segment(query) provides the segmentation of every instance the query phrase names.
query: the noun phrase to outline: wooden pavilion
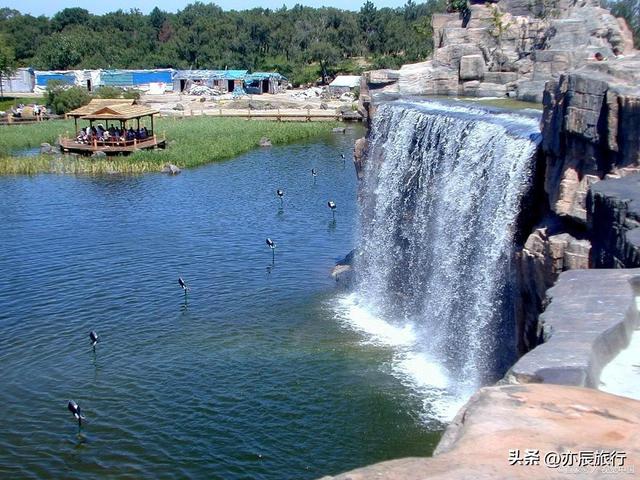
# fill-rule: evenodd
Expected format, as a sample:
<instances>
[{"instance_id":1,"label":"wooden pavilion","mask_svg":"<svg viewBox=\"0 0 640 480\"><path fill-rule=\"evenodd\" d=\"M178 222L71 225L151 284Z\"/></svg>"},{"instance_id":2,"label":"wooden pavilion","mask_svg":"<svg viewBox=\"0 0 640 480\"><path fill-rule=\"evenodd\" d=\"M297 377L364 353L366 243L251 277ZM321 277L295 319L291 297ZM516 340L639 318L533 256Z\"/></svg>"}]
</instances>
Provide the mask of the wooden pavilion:
<instances>
[{"instance_id":1,"label":"wooden pavilion","mask_svg":"<svg viewBox=\"0 0 640 480\"><path fill-rule=\"evenodd\" d=\"M145 106L134 104L134 100L120 99L92 99L89 104L67 113L67 117L72 117L74 120L75 132L73 137L60 136L59 142L61 151L89 155L99 151L107 155L129 154L138 150L146 149L165 148L166 138L159 139L154 130L154 116L160 112L156 110ZM128 128L134 131L122 136L116 135L106 135L102 138L98 135L90 135L86 138L79 138L78 120L88 121L88 125L90 129L96 124L108 131L112 126L126 132ZM141 119L146 119L148 116L150 121L150 129L145 126L141 130Z\"/></svg>"}]
</instances>

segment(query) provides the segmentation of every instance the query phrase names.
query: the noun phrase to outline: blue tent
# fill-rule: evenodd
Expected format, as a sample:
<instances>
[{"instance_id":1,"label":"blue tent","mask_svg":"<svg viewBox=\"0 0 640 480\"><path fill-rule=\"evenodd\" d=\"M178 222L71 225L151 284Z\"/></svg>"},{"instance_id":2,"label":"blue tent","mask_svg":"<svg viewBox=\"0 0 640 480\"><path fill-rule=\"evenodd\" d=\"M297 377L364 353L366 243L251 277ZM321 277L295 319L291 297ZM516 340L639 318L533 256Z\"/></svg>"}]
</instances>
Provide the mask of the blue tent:
<instances>
[{"instance_id":1,"label":"blue tent","mask_svg":"<svg viewBox=\"0 0 640 480\"><path fill-rule=\"evenodd\" d=\"M35 71L35 83L36 87L46 88L50 81L59 81L65 84L70 85L74 85L76 82L76 74L72 71Z\"/></svg>"},{"instance_id":2,"label":"blue tent","mask_svg":"<svg viewBox=\"0 0 640 480\"><path fill-rule=\"evenodd\" d=\"M160 69L156 70L102 70L100 84L106 86L120 87L139 88L147 87L153 83L163 83L171 89L173 88L172 78L173 76L173 70L169 69Z\"/></svg>"}]
</instances>

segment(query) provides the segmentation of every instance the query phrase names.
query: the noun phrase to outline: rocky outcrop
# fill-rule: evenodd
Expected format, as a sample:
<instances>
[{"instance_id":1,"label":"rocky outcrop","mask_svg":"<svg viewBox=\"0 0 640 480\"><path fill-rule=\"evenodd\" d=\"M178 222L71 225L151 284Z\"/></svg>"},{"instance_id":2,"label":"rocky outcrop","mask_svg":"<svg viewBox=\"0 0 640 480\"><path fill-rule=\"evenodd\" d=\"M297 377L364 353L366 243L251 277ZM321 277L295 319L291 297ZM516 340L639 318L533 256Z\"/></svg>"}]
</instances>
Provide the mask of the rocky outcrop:
<instances>
[{"instance_id":1,"label":"rocky outcrop","mask_svg":"<svg viewBox=\"0 0 640 480\"><path fill-rule=\"evenodd\" d=\"M590 190L587 200L588 224L591 232L593 248L592 259L594 266L600 268L629 268L640 267L640 211L640 172L620 179L610 179L606 181L596 183Z\"/></svg>"},{"instance_id":2,"label":"rocky outcrop","mask_svg":"<svg viewBox=\"0 0 640 480\"><path fill-rule=\"evenodd\" d=\"M552 385L531 385L484 387L472 397L447 429L432 458L410 458L388 461L324 479L345 480L385 479L390 480L462 479L489 480L501 479L574 478L607 479L612 477L613 467L618 467L617 472L632 477L640 465L640 402L590 389ZM611 467L594 466L595 455L588 457L588 452L596 451L617 452L611 460Z\"/></svg>"},{"instance_id":3,"label":"rocky outcrop","mask_svg":"<svg viewBox=\"0 0 640 480\"><path fill-rule=\"evenodd\" d=\"M262 137L259 141L258 143L260 147L271 147L272 145L272 143L270 139L266 137Z\"/></svg>"},{"instance_id":4,"label":"rocky outcrop","mask_svg":"<svg viewBox=\"0 0 640 480\"><path fill-rule=\"evenodd\" d=\"M612 61L590 65L547 83L544 94L541 153L543 157L544 181L533 188L544 191L537 197L546 197L546 215L515 256L518 291L516 306L519 351L522 355L541 341L537 318L546 305L545 293L555 282L560 273L570 269L633 267L640 266L636 238L639 233L629 232L635 228L638 220L634 208L634 180L617 180L640 170L640 89L630 86L640 78L640 64L630 60L625 64Z\"/></svg>"},{"instance_id":5,"label":"rocky outcrop","mask_svg":"<svg viewBox=\"0 0 640 480\"><path fill-rule=\"evenodd\" d=\"M176 175L180 173L181 173L181 169L177 166L173 164L167 163L169 164L165 164L161 171L161 173L165 173L171 175Z\"/></svg>"},{"instance_id":6,"label":"rocky outcrop","mask_svg":"<svg viewBox=\"0 0 640 480\"><path fill-rule=\"evenodd\" d=\"M495 96L501 97L508 96L527 101L541 102L545 83L565 73L591 63L598 63L594 57L598 52L612 61L626 63L630 60L621 56L621 52L628 56L634 53L631 33L623 20L615 18L595 0L553 0L549 1L501 0L497 2L470 5L468 14L453 13L432 15L434 50L431 60L402 66L399 70L382 70L365 72L365 88L361 88L362 103L366 103L372 94L383 93L433 95L459 95L480 97Z\"/></svg>"},{"instance_id":7,"label":"rocky outcrop","mask_svg":"<svg viewBox=\"0 0 640 480\"><path fill-rule=\"evenodd\" d=\"M556 82L548 82L544 94L544 110L542 124L542 147L546 160L545 190L549 197L549 207L554 213L576 223L586 225L587 215L586 203L587 191L593 183L608 176L622 176L637 170L640 163L640 89L633 89L620 85L619 79L594 67L589 67L568 75L564 75ZM640 79L640 62L637 72L629 73L628 77Z\"/></svg>"},{"instance_id":8,"label":"rocky outcrop","mask_svg":"<svg viewBox=\"0 0 640 480\"><path fill-rule=\"evenodd\" d=\"M546 293L549 288L553 286L561 272L574 269L585 269L590 267L589 261L591 245L587 239L578 239L568 233L554 233L555 229L562 228L557 223L549 222L549 225L537 229L528 237L524 247L515 253L516 279L518 295L516 296L515 309L518 354L522 355L543 342L542 330L538 321L538 317L548 303Z\"/></svg>"},{"instance_id":9,"label":"rocky outcrop","mask_svg":"<svg viewBox=\"0 0 640 480\"><path fill-rule=\"evenodd\" d=\"M527 383L531 382L563 384L597 388L601 369L616 355L628 345L633 331L640 326L640 320L634 299L636 293L632 283L639 278L640 269L620 269L602 270L591 269L587 270L575 270L562 273L554 286L546 292L548 305L539 318L537 334L544 342L522 357L509 371L505 377L506 381L513 383Z\"/></svg>"},{"instance_id":10,"label":"rocky outcrop","mask_svg":"<svg viewBox=\"0 0 640 480\"><path fill-rule=\"evenodd\" d=\"M353 158L354 156L354 164L358 180L362 180L363 176L364 161L366 154L367 144L367 140L364 136L355 141Z\"/></svg>"}]
</instances>

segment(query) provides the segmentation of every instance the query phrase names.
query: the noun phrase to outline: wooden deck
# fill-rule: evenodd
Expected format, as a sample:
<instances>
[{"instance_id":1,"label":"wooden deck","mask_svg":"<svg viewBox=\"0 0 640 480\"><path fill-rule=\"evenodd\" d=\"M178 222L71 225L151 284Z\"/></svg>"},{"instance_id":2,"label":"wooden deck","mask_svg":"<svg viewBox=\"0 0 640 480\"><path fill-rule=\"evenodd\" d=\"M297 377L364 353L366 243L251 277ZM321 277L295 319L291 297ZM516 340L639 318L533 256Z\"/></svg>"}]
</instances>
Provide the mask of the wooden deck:
<instances>
[{"instance_id":1,"label":"wooden deck","mask_svg":"<svg viewBox=\"0 0 640 480\"><path fill-rule=\"evenodd\" d=\"M166 142L165 138L158 139L154 136L144 140L129 141L124 143L116 144L106 144L102 142L94 142L94 144L86 144L78 143L73 139L61 137L59 142L61 151L65 153L77 153L83 155L91 155L96 152L102 152L109 156L118 155L127 155L140 150L145 150L161 148L165 148Z\"/></svg>"},{"instance_id":2,"label":"wooden deck","mask_svg":"<svg viewBox=\"0 0 640 480\"><path fill-rule=\"evenodd\" d=\"M190 110L175 112L171 112L164 110L160 111L163 116L175 117L206 116L224 118L243 118L249 120L260 120L310 122L315 121L361 121L362 117L355 112L340 113L333 110L311 109L281 109L263 110L241 109L219 108L196 108L192 107Z\"/></svg>"}]
</instances>

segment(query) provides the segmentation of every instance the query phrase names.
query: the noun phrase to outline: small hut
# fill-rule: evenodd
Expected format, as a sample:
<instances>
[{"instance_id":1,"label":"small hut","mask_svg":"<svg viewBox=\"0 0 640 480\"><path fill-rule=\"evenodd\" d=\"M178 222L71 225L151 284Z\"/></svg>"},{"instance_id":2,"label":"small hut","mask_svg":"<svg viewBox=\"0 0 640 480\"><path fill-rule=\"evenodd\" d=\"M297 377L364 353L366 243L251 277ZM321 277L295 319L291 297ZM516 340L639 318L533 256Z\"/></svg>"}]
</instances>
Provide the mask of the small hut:
<instances>
[{"instance_id":1,"label":"small hut","mask_svg":"<svg viewBox=\"0 0 640 480\"><path fill-rule=\"evenodd\" d=\"M159 111L148 107L134 104L134 100L120 99L93 99L89 104L67 113L67 117L74 118L75 136L71 137L60 137L60 147L63 152L71 152L83 154L92 154L96 152L103 152L107 155L128 154L138 150L147 149L164 148L166 140L158 138L154 130L154 117ZM79 129L78 120L88 122Z\"/></svg>"},{"instance_id":2,"label":"small hut","mask_svg":"<svg viewBox=\"0 0 640 480\"><path fill-rule=\"evenodd\" d=\"M360 86L361 76L353 75L338 75L329 85L329 91L331 95L338 96L348 92L352 92Z\"/></svg>"},{"instance_id":3,"label":"small hut","mask_svg":"<svg viewBox=\"0 0 640 480\"><path fill-rule=\"evenodd\" d=\"M247 93L254 94L260 94L265 93L274 94L279 93L285 90L287 79L277 72L255 72L245 77L246 89Z\"/></svg>"}]
</instances>

